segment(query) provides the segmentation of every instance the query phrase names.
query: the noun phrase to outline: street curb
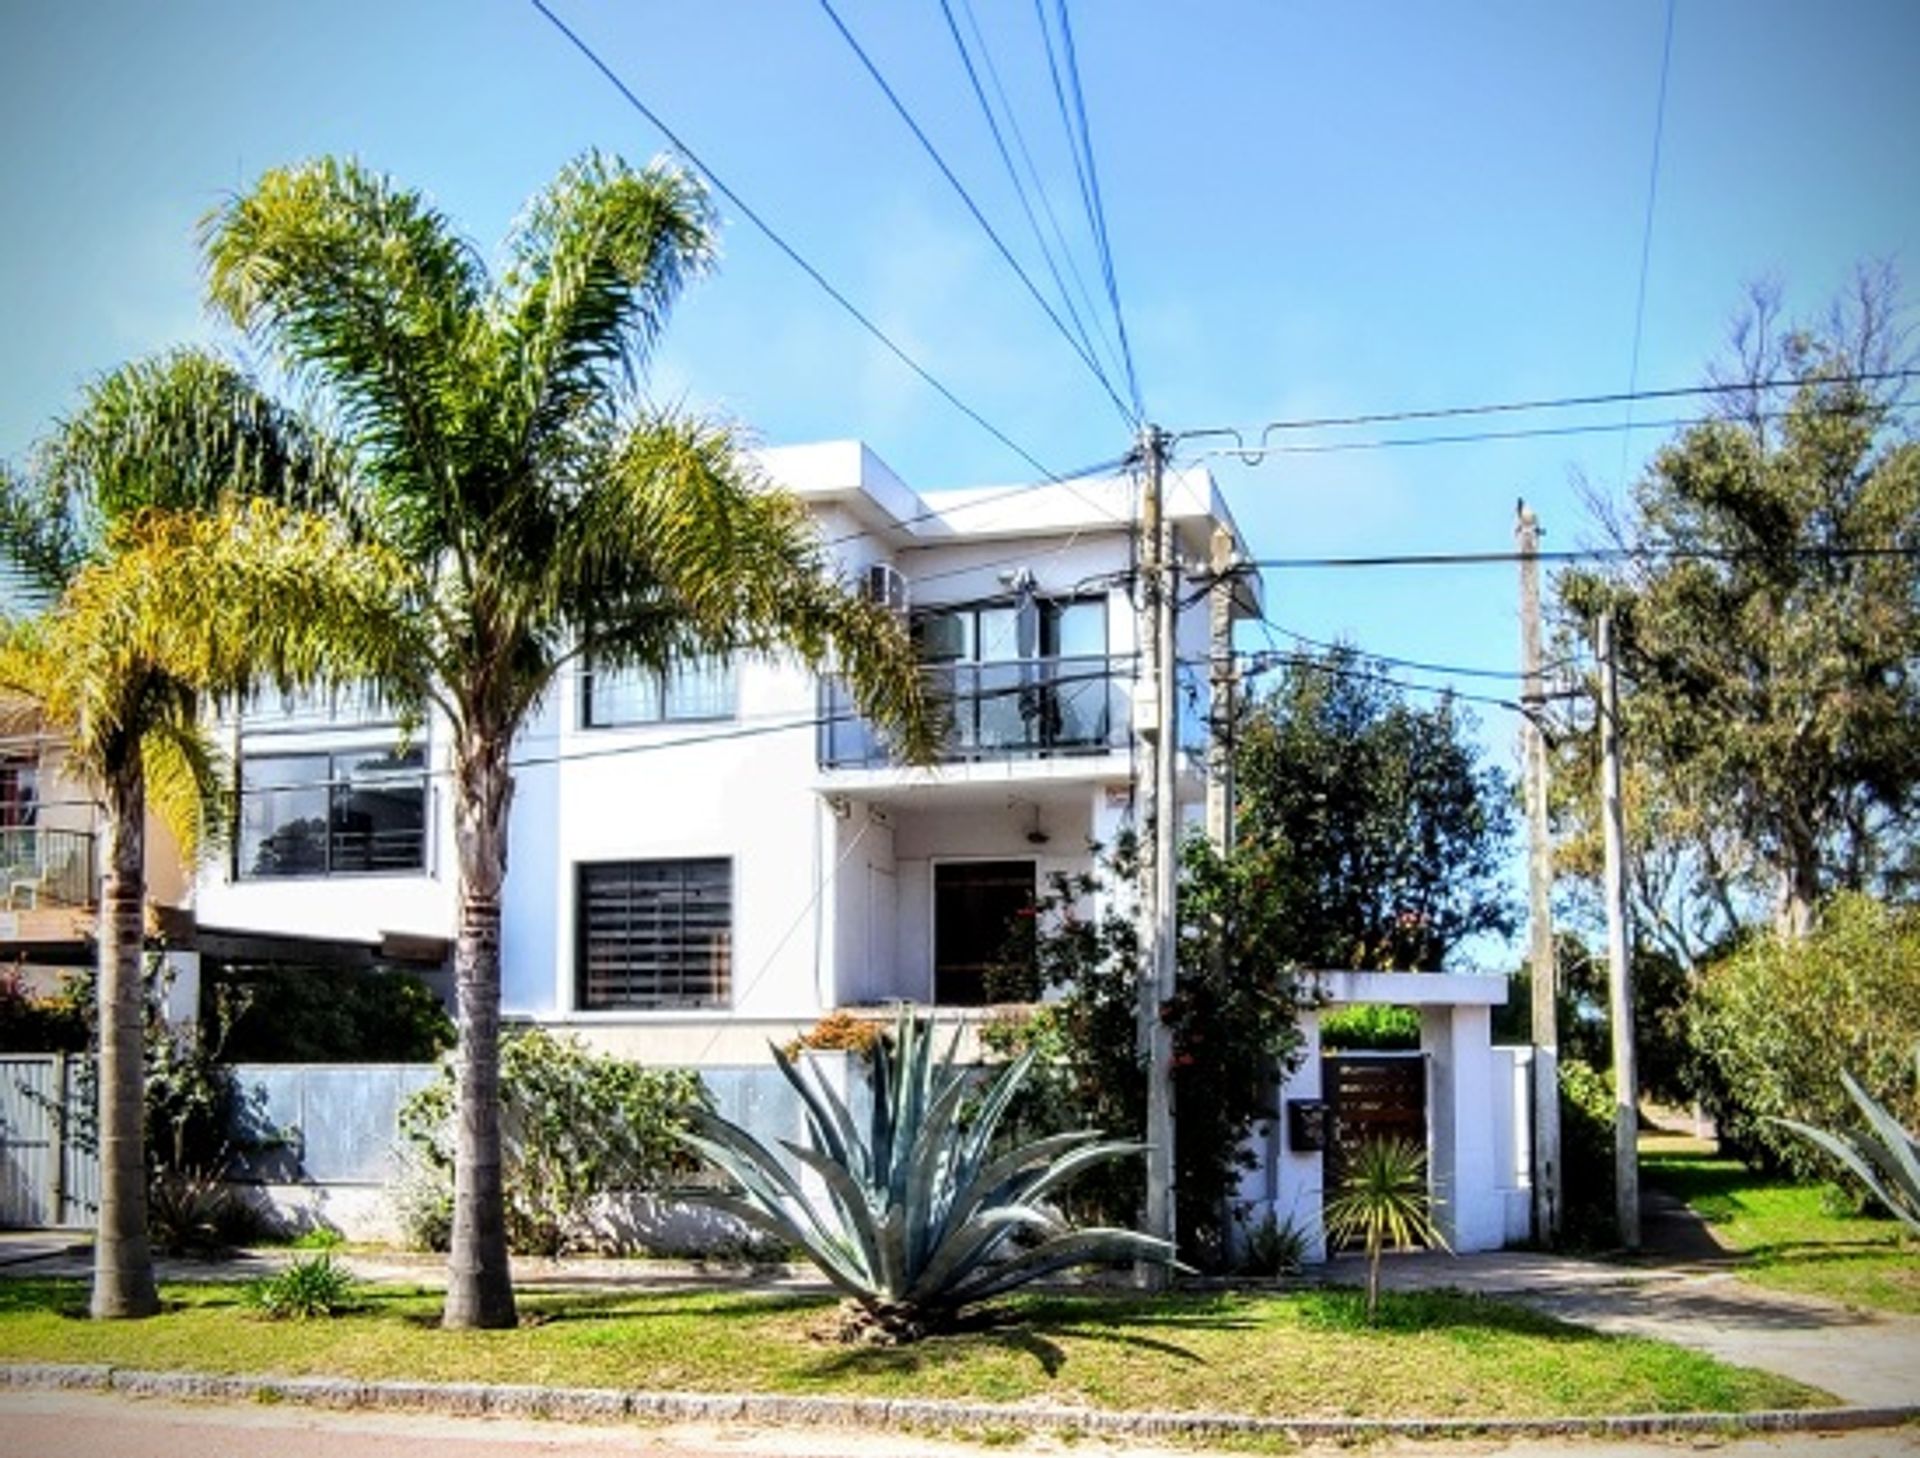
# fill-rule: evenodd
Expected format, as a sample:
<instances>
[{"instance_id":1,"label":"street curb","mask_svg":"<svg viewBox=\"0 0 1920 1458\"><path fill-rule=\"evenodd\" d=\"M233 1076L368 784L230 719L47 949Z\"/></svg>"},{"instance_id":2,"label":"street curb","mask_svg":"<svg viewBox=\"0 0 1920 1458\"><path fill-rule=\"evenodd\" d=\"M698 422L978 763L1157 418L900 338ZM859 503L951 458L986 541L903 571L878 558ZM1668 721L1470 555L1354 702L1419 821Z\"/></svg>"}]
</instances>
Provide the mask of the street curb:
<instances>
[{"instance_id":1,"label":"street curb","mask_svg":"<svg viewBox=\"0 0 1920 1458\"><path fill-rule=\"evenodd\" d=\"M1128 1411L946 1400L807 1397L770 1394L714 1394L469 1383L442 1383L147 1371L94 1364L0 1364L0 1389L88 1390L148 1398L283 1403L326 1408L585 1421L729 1422L877 1430L918 1429L1001 1429L1132 1438L1201 1438L1276 1436L1298 1443L1358 1441L1383 1438L1531 1438L1572 1436L1619 1438L1702 1433L1810 1433L1898 1427L1920 1420L1920 1405L1552 1418L1456 1418L1366 1419L1261 1417L1225 1413Z\"/></svg>"}]
</instances>

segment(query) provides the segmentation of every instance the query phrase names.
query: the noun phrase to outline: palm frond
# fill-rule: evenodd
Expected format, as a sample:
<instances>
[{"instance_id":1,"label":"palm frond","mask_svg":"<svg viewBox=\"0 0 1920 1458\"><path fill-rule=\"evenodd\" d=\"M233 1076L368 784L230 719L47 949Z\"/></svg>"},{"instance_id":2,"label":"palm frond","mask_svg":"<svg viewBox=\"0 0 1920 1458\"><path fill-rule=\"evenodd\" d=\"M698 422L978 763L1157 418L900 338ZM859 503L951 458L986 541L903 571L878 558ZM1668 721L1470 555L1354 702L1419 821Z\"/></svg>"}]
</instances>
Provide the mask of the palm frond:
<instances>
[{"instance_id":1,"label":"palm frond","mask_svg":"<svg viewBox=\"0 0 1920 1458\"><path fill-rule=\"evenodd\" d=\"M416 562L452 547L468 525L462 493L472 472L470 430L484 443L495 401L480 374L475 340L484 341L485 271L473 250L423 197L350 160L324 158L267 172L250 191L215 210L201 224L211 303L227 318L269 344L288 367L330 394L384 502L374 515Z\"/></svg>"},{"instance_id":2,"label":"palm frond","mask_svg":"<svg viewBox=\"0 0 1920 1458\"><path fill-rule=\"evenodd\" d=\"M696 654L789 654L814 670L833 668L847 679L861 712L923 757L932 752L935 719L904 628L895 616L855 595L834 579L811 517L796 497L772 487L722 426L658 411L633 424L601 475L580 488L550 564L553 598L573 605L584 644L597 660L665 668Z\"/></svg>"},{"instance_id":3,"label":"palm frond","mask_svg":"<svg viewBox=\"0 0 1920 1458\"><path fill-rule=\"evenodd\" d=\"M510 353L514 430L530 460L551 468L553 449L567 450L580 423L602 414L633 385L683 286L712 263L716 222L705 190L692 174L662 161L637 172L618 158L593 150L569 164L527 207L507 239L511 264L496 293L496 328Z\"/></svg>"}]
</instances>

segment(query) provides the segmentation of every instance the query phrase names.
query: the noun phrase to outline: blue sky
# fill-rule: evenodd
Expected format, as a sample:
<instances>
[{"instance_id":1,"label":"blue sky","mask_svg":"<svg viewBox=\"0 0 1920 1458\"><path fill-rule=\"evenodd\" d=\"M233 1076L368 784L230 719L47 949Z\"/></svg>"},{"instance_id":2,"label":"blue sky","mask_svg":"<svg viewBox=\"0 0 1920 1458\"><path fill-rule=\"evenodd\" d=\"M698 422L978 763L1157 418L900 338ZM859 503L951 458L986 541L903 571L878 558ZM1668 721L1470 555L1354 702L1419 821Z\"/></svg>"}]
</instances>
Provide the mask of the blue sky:
<instances>
[{"instance_id":1,"label":"blue sky","mask_svg":"<svg viewBox=\"0 0 1920 1458\"><path fill-rule=\"evenodd\" d=\"M1550 4L1214 3L1078 0L1071 6L1120 290L1151 418L1176 431L1300 416L1618 390L1628 385L1666 0ZM522 1L12 4L0 12L0 190L9 202L0 245L0 455L16 459L91 373L181 340L222 338L200 312L195 220L266 167L321 152L352 153L428 191L487 250L527 196L585 146L647 158L663 141ZM555 0L556 9L758 210L928 368L1053 470L1114 457L1128 445L1125 425L891 112L818 6L805 0ZM1795 312L1816 313L1862 259L1888 258L1920 274L1920 7L1907 0L1678 0L1638 376L1643 388L1697 383L1751 280L1777 278ZM858 435L918 487L1022 481L1031 469L907 374L739 217L728 218L720 270L686 296L652 369L655 392L739 419L772 444ZM1575 480L1614 492L1623 478L1619 435L1284 456L1259 469L1215 463L1244 531L1260 556L1504 548L1519 494L1537 503L1552 547L1587 534ZM1304 633L1416 658L1507 668L1517 654L1511 568L1297 574L1268 580L1272 617ZM841 11L1017 254L1045 280L934 0L840 0ZM972 0L1063 221L1080 216L1028 0ZM1623 456L1629 477L1663 433L1641 430ZM1512 723L1489 709L1485 735L1505 757ZM1376 429L1311 438L1330 442L1425 432Z\"/></svg>"}]
</instances>

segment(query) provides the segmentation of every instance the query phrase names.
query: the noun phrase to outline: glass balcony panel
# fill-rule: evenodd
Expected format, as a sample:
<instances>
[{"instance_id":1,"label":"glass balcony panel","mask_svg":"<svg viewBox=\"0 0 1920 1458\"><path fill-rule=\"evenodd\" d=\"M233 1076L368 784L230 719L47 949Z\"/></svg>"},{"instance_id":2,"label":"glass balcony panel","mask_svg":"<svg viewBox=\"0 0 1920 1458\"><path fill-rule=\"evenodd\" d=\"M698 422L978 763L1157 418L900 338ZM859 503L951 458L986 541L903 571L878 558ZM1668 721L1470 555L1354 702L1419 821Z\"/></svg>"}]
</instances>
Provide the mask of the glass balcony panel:
<instances>
[{"instance_id":1,"label":"glass balcony panel","mask_svg":"<svg viewBox=\"0 0 1920 1458\"><path fill-rule=\"evenodd\" d=\"M1132 660L1093 655L1067 658L1040 657L993 663L932 665L923 670L937 713L947 722L944 743L936 759L944 763L1097 753L1125 744L1131 731L1127 685L1133 670ZM883 738L855 714L844 685L835 678L823 681L819 755L824 768L878 768L898 763Z\"/></svg>"}]
</instances>

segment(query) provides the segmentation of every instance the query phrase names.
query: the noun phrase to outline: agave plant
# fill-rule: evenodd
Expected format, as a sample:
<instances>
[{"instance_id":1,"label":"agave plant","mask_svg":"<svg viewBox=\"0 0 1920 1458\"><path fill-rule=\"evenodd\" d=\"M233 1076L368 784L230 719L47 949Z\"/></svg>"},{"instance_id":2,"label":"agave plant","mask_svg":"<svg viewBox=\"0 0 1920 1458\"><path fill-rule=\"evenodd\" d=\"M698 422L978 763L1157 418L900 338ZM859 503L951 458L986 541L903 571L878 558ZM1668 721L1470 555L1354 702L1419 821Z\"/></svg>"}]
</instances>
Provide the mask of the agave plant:
<instances>
[{"instance_id":1,"label":"agave plant","mask_svg":"<svg viewBox=\"0 0 1920 1458\"><path fill-rule=\"evenodd\" d=\"M1425 1151L1410 1139L1371 1139L1353 1156L1337 1194L1324 1208L1327 1239L1340 1244L1357 1237L1363 1240L1368 1261L1366 1320L1371 1326L1377 1313L1381 1257L1384 1247L1404 1248L1417 1244L1435 1245L1452 1253L1432 1217L1434 1201L1427 1188Z\"/></svg>"},{"instance_id":2,"label":"agave plant","mask_svg":"<svg viewBox=\"0 0 1920 1458\"><path fill-rule=\"evenodd\" d=\"M996 1154L994 1132L1032 1065L1032 1051L1005 1067L977 1097L978 1079L953 1063L956 1039L936 1058L931 1021L901 1016L891 1041L872 1053L872 1118L864 1139L846 1103L823 1078L807 1078L777 1046L772 1056L805 1105L808 1144L780 1140L791 1166L743 1128L705 1110L691 1113L692 1131L681 1136L733 1180L739 1192L696 1197L797 1247L888 1337L907 1340L948 1323L960 1310L1036 1279L1085 1263L1143 1260L1174 1263L1169 1243L1119 1228L1071 1228L1043 1200L1093 1164L1144 1152L1138 1143L1103 1140L1098 1130L1061 1133ZM808 1195L794 1166L817 1175L825 1200Z\"/></svg>"},{"instance_id":3,"label":"agave plant","mask_svg":"<svg viewBox=\"0 0 1920 1458\"><path fill-rule=\"evenodd\" d=\"M1839 1135L1795 1120L1782 1118L1771 1120L1798 1133L1827 1151L1853 1172L1908 1230L1920 1235L1920 1141L1847 1073L1841 1072L1841 1082L1866 1119L1868 1129L1852 1136ZM1920 1048L1915 1048L1916 1077L1920 1079Z\"/></svg>"}]
</instances>

